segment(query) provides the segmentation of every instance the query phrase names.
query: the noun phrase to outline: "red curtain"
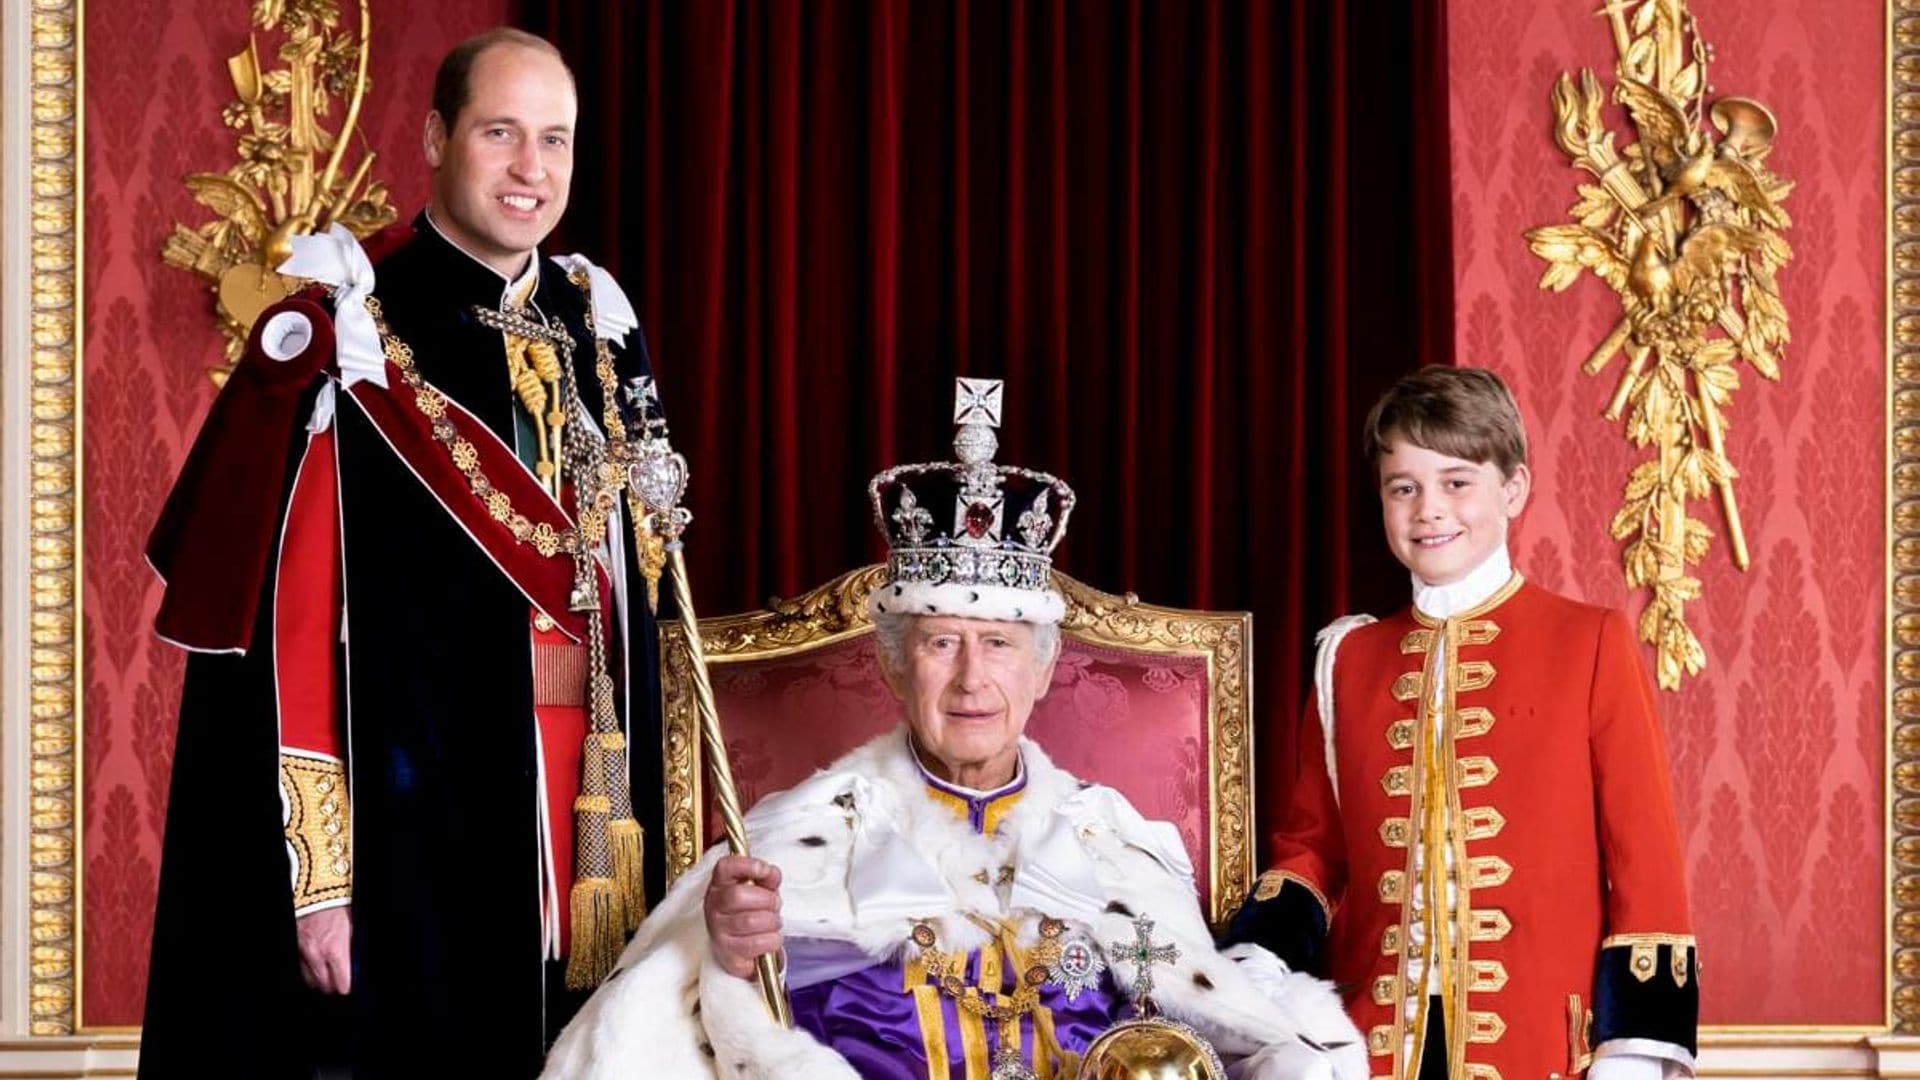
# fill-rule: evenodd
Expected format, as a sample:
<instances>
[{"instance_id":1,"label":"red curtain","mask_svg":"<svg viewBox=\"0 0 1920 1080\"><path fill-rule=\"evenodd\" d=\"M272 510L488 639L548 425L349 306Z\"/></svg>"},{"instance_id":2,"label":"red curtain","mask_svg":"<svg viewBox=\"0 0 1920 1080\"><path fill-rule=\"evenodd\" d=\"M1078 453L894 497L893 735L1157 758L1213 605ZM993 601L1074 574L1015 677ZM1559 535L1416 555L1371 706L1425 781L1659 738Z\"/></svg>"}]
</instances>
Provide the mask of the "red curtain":
<instances>
[{"instance_id":1,"label":"red curtain","mask_svg":"<svg viewBox=\"0 0 1920 1080\"><path fill-rule=\"evenodd\" d=\"M676 440L694 467L689 558L697 603L707 615L756 607L883 554L864 501L866 477L892 463L950 457L952 380L956 373L1007 379L1001 460L1056 471L1081 498L1056 565L1095 586L1173 605L1254 610L1262 783L1289 775L1284 735L1305 695L1313 629L1343 611L1404 603L1406 581L1381 544L1372 480L1358 454L1358 423L1377 391L1407 368L1447 357L1451 335L1444 20L1438 0L1379 5L1315 2L728 0L581 5L531 0L521 22L561 44L581 79L583 119L565 243L611 264L633 294L648 329Z\"/></svg>"}]
</instances>

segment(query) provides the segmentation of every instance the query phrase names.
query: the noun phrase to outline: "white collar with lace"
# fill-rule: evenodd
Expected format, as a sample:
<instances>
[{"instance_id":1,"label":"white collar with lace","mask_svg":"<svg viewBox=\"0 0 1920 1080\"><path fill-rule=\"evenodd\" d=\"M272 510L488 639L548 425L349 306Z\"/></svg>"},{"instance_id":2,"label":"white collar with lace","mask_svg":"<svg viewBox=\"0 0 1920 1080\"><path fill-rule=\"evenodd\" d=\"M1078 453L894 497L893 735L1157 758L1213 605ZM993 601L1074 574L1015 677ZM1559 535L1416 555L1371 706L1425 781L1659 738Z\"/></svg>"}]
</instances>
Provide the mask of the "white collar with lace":
<instances>
[{"instance_id":1,"label":"white collar with lace","mask_svg":"<svg viewBox=\"0 0 1920 1080\"><path fill-rule=\"evenodd\" d=\"M1414 605L1422 613L1435 619L1445 619L1480 605L1501 589L1511 579L1513 568L1508 550L1504 542L1480 564L1458 581L1444 585L1431 585L1412 574Z\"/></svg>"}]
</instances>

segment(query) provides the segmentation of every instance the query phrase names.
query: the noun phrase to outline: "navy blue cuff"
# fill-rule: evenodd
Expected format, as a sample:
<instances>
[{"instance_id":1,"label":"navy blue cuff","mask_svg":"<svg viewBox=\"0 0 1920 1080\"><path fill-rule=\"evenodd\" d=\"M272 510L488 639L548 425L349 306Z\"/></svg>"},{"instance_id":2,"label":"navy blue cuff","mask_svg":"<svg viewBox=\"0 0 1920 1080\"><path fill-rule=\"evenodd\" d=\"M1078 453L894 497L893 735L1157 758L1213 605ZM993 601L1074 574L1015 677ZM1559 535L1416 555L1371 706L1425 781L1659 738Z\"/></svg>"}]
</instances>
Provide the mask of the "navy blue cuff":
<instances>
[{"instance_id":1,"label":"navy blue cuff","mask_svg":"<svg viewBox=\"0 0 1920 1080\"><path fill-rule=\"evenodd\" d=\"M1324 976L1328 916L1318 897L1300 881L1287 879L1276 895L1258 900L1258 888L1232 917L1219 941L1221 947L1243 943L1257 944L1275 954L1292 969Z\"/></svg>"},{"instance_id":2,"label":"navy blue cuff","mask_svg":"<svg viewBox=\"0 0 1920 1080\"><path fill-rule=\"evenodd\" d=\"M1612 940L1601 949L1594 987L1594 1046L1616 1039L1649 1039L1680 1045L1690 1053L1697 1053L1699 987L1696 948L1685 940L1650 940Z\"/></svg>"}]
</instances>

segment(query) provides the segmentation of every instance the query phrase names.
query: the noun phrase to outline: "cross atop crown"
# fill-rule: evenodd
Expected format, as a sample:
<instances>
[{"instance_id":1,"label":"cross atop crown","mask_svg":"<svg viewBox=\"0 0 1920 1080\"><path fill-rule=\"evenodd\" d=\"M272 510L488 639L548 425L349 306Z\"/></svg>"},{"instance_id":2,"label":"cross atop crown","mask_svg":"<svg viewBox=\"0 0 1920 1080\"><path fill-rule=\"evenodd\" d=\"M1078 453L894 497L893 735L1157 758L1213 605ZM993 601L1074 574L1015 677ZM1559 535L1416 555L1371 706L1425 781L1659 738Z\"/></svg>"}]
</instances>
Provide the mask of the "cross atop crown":
<instances>
[{"instance_id":1,"label":"cross atop crown","mask_svg":"<svg viewBox=\"0 0 1920 1080\"><path fill-rule=\"evenodd\" d=\"M998 379L974 379L962 377L956 379L956 387L954 421L957 425L979 425L996 428L1000 425L1003 395L1003 381Z\"/></svg>"}]
</instances>

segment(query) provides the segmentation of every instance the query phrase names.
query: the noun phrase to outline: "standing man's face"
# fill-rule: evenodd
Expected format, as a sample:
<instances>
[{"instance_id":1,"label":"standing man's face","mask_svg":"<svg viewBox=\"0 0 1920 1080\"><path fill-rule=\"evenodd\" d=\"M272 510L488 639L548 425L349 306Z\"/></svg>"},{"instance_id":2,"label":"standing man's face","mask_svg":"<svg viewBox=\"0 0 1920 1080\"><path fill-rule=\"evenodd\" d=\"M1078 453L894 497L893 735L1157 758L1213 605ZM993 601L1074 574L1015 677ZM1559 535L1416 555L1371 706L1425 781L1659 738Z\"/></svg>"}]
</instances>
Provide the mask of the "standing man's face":
<instances>
[{"instance_id":1,"label":"standing man's face","mask_svg":"<svg viewBox=\"0 0 1920 1080\"><path fill-rule=\"evenodd\" d=\"M434 171L431 210L435 222L451 239L509 279L524 270L529 253L552 231L566 208L572 169L577 100L570 75L558 58L534 49L505 43L485 50L470 67L468 100L451 121L431 112L426 125L425 158Z\"/></svg>"}]
</instances>

